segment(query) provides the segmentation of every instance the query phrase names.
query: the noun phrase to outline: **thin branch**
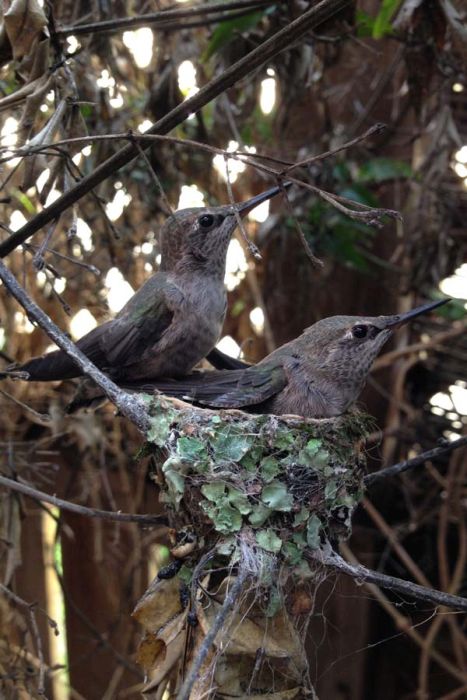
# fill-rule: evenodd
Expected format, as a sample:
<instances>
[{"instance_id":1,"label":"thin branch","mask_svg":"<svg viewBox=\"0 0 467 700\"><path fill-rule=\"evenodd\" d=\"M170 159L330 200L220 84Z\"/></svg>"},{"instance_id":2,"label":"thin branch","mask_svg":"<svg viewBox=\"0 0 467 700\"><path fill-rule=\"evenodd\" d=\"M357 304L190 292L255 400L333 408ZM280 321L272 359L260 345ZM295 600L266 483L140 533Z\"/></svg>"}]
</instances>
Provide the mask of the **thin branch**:
<instances>
[{"instance_id":1,"label":"thin branch","mask_svg":"<svg viewBox=\"0 0 467 700\"><path fill-rule=\"evenodd\" d=\"M397 475L403 472L423 464L428 461L434 460L443 455L448 454L454 450L463 447L467 444L467 435L458 439L427 451L415 457L396 464L365 476L364 481L365 485L368 486L383 479Z\"/></svg>"},{"instance_id":2,"label":"thin branch","mask_svg":"<svg viewBox=\"0 0 467 700\"><path fill-rule=\"evenodd\" d=\"M165 516L159 515L126 513L109 511L86 507L57 497L38 490L27 485L6 477L0 475L0 486L4 487L27 496L37 501L45 502L64 510L88 517L121 522L135 522L144 525L165 524L166 520Z\"/></svg>"},{"instance_id":3,"label":"thin branch","mask_svg":"<svg viewBox=\"0 0 467 700\"><path fill-rule=\"evenodd\" d=\"M222 21L233 17L240 16L240 12L232 13L227 12L231 10L243 10L242 15L265 6L273 4L275 0L238 0L230 3L215 3L182 9L173 9L131 17L117 18L110 20L75 25L58 29L56 33L58 37L75 36L97 32L119 31L117 30L150 25L157 29L157 25L161 24L160 30L166 30L168 20L177 20L212 14L218 12L225 13L213 18L204 18L203 24L214 21ZM170 27L176 23L172 22L168 26ZM179 25L186 28L187 24Z\"/></svg>"},{"instance_id":4,"label":"thin branch","mask_svg":"<svg viewBox=\"0 0 467 700\"><path fill-rule=\"evenodd\" d=\"M39 674L37 691L40 696L45 695L45 676L46 666L44 658L43 645L36 618L35 609L40 610L45 616L49 625L58 633L58 625L46 612L35 603L29 603L10 590L8 587L0 583L0 590L4 595L8 597L17 605L26 609L29 617L33 636L35 642L39 669Z\"/></svg>"},{"instance_id":5,"label":"thin branch","mask_svg":"<svg viewBox=\"0 0 467 700\"><path fill-rule=\"evenodd\" d=\"M121 389L92 363L89 359L56 325L45 312L36 305L6 266L0 261L0 278L6 287L27 313L29 319L36 322L58 346L68 354L75 362L82 372L92 378L114 404L118 407L122 414L134 423L140 431L144 433L148 426L148 415L144 402L139 398L129 394Z\"/></svg>"},{"instance_id":6,"label":"thin branch","mask_svg":"<svg viewBox=\"0 0 467 700\"><path fill-rule=\"evenodd\" d=\"M415 599L419 601L436 605L443 605L450 608L467 611L467 598L465 598L434 589L425 587L399 578L390 576L369 569L360 564L351 565L329 547L327 551L319 550L307 551L307 560L314 562L319 562L327 567L348 575L358 581L369 582L386 589L392 590Z\"/></svg>"},{"instance_id":7,"label":"thin branch","mask_svg":"<svg viewBox=\"0 0 467 700\"><path fill-rule=\"evenodd\" d=\"M177 696L177 700L188 700L190 696L194 684L198 678L201 667L221 628L225 623L228 616L234 605L238 599L242 591L244 583L248 575L246 569L240 567L232 588L226 594L223 603L203 641L196 654L189 671L180 691Z\"/></svg>"},{"instance_id":8,"label":"thin branch","mask_svg":"<svg viewBox=\"0 0 467 700\"><path fill-rule=\"evenodd\" d=\"M187 119L191 113L196 112L243 78L273 58L313 28L319 25L350 4L350 0L323 0L280 30L208 83L194 95L181 103L154 124L146 133L153 134L166 134ZM75 186L55 200L52 204L45 208L0 245L0 257L4 257L44 226L56 218L67 208L121 168L131 162L138 154L135 145L130 143L98 166Z\"/></svg>"},{"instance_id":9,"label":"thin branch","mask_svg":"<svg viewBox=\"0 0 467 700\"><path fill-rule=\"evenodd\" d=\"M386 125L381 123L377 123L370 128L363 134L345 143L340 146L325 152L305 159L295 163L283 169L280 174L284 176L296 168L306 166L329 157L349 148L361 142L376 133L380 133L386 129Z\"/></svg>"}]
</instances>

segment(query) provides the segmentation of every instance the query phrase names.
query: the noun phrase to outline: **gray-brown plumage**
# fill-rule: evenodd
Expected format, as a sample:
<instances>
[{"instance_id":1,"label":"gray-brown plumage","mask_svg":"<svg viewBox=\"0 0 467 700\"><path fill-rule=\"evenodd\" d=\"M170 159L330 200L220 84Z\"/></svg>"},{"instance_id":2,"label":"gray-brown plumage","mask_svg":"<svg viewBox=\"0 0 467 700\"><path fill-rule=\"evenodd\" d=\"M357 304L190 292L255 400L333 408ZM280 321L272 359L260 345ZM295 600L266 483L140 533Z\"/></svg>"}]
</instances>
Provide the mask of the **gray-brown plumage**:
<instances>
[{"instance_id":1,"label":"gray-brown plumage","mask_svg":"<svg viewBox=\"0 0 467 700\"><path fill-rule=\"evenodd\" d=\"M168 395L195 402L200 405L216 408L240 408L260 413L291 414L317 418L337 416L346 411L357 399L362 390L372 364L382 346L400 325L449 301L447 299L424 305L404 314L388 316L369 317L355 316L336 316L324 319L307 328L301 336L277 349L257 364L244 369L228 371L198 372L176 381L164 381L130 388L149 391L156 389Z\"/></svg>"},{"instance_id":2,"label":"gray-brown plumage","mask_svg":"<svg viewBox=\"0 0 467 700\"><path fill-rule=\"evenodd\" d=\"M244 216L256 206L280 192L281 187L275 187L240 204L215 207L192 208L178 211L168 218L161 230L161 267L132 297L115 318L97 327L78 341L76 346L100 368L116 380L134 381L160 377L174 377L186 374L213 349L219 337L226 312L226 295L224 280L227 249L233 232L237 225L237 215ZM65 352L60 350L32 359L23 365L9 368L5 371L27 373L29 380L44 381L67 379L79 376L83 373ZM214 355L214 361L222 365L222 355Z\"/></svg>"}]
</instances>

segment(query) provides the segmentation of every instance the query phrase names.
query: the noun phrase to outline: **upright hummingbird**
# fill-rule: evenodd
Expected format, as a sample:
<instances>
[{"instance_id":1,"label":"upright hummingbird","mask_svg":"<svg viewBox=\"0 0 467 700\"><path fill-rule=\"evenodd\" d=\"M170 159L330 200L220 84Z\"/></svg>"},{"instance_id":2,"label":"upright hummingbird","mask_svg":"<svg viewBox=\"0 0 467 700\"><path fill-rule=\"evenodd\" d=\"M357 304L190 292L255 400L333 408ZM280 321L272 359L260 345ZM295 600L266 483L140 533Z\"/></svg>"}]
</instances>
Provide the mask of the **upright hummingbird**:
<instances>
[{"instance_id":1,"label":"upright hummingbird","mask_svg":"<svg viewBox=\"0 0 467 700\"><path fill-rule=\"evenodd\" d=\"M273 197L281 191L281 187L274 187L242 203L215 207L190 208L177 211L167 219L161 230L161 269L147 280L114 318L95 328L76 343L81 351L101 369L118 381L132 381L163 377L174 377L186 374L213 349L220 335L227 305L224 281L227 249L232 235L237 225L237 215L243 217L259 204ZM27 380L44 381L68 379L81 376L81 370L65 352L58 350L7 369L3 376L21 372ZM228 358L217 352L212 355L212 363L216 366L231 366Z\"/></svg>"},{"instance_id":2,"label":"upright hummingbird","mask_svg":"<svg viewBox=\"0 0 467 700\"><path fill-rule=\"evenodd\" d=\"M381 348L397 328L420 315L446 303L449 298L420 306L406 313L396 315L371 317L355 316L333 316L319 321L304 331L299 337L275 350L257 364L236 370L195 372L176 381L164 380L153 383L126 387L144 391L158 390L165 394L214 408L239 408L256 413L293 414L316 418L327 418L342 414L356 401L363 388L372 364Z\"/></svg>"}]
</instances>

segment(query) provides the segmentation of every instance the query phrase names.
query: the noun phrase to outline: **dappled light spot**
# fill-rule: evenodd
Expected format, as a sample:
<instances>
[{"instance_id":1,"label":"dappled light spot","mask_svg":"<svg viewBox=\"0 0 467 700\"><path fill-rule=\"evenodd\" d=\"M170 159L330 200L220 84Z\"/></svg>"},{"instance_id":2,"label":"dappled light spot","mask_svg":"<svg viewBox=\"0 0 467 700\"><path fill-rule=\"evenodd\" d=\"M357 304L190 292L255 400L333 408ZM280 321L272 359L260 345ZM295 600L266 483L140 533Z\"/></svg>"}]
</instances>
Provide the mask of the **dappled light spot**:
<instances>
[{"instance_id":1,"label":"dappled light spot","mask_svg":"<svg viewBox=\"0 0 467 700\"><path fill-rule=\"evenodd\" d=\"M105 208L107 215L111 221L116 221L122 214L124 209L128 206L132 199L131 195L122 187L116 191L114 198L111 202L108 202Z\"/></svg>"},{"instance_id":2,"label":"dappled light spot","mask_svg":"<svg viewBox=\"0 0 467 700\"><path fill-rule=\"evenodd\" d=\"M48 168L44 168L46 169L42 170L36 181L35 185L38 193L41 193L45 186L49 178L50 174L50 169Z\"/></svg>"},{"instance_id":3,"label":"dappled light spot","mask_svg":"<svg viewBox=\"0 0 467 700\"><path fill-rule=\"evenodd\" d=\"M138 125L137 129L140 133L144 133L145 132L152 126L152 122L150 120L146 119Z\"/></svg>"},{"instance_id":4,"label":"dappled light spot","mask_svg":"<svg viewBox=\"0 0 467 700\"><path fill-rule=\"evenodd\" d=\"M451 297L459 299L467 299L467 263L463 263L460 267L456 269L453 275L441 281L439 285L440 290L445 294Z\"/></svg>"},{"instance_id":5,"label":"dappled light spot","mask_svg":"<svg viewBox=\"0 0 467 700\"><path fill-rule=\"evenodd\" d=\"M251 324L253 328L258 335L262 334L264 330L264 314L262 309L257 306L251 310L249 316Z\"/></svg>"},{"instance_id":6,"label":"dappled light spot","mask_svg":"<svg viewBox=\"0 0 467 700\"><path fill-rule=\"evenodd\" d=\"M455 158L458 162L463 164L467 163L467 145L463 145L455 154Z\"/></svg>"},{"instance_id":7,"label":"dappled light spot","mask_svg":"<svg viewBox=\"0 0 467 700\"><path fill-rule=\"evenodd\" d=\"M148 27L143 27L130 31L125 31L123 34L123 41L126 47L129 49L138 68L146 68L151 62L153 54L153 35L152 30Z\"/></svg>"},{"instance_id":8,"label":"dappled light spot","mask_svg":"<svg viewBox=\"0 0 467 700\"><path fill-rule=\"evenodd\" d=\"M178 77L178 86L185 99L197 93L199 90L196 79L196 69L192 61L186 60L179 65L177 73Z\"/></svg>"},{"instance_id":9,"label":"dappled light spot","mask_svg":"<svg viewBox=\"0 0 467 700\"><path fill-rule=\"evenodd\" d=\"M213 159L213 165L222 180L227 181L227 179L232 183L234 183L237 179L239 174L245 172L246 165L240 160L229 158L226 159L223 155L217 154ZM239 146L238 141L230 140L225 150L228 152L234 152L238 150ZM256 148L253 146L245 146L245 154L252 154L256 153ZM229 177L227 178L227 170L228 170Z\"/></svg>"},{"instance_id":10,"label":"dappled light spot","mask_svg":"<svg viewBox=\"0 0 467 700\"><path fill-rule=\"evenodd\" d=\"M59 278L54 278L53 281L53 287L57 294L61 294L65 291L67 282L65 277L61 277Z\"/></svg>"},{"instance_id":11,"label":"dappled light spot","mask_svg":"<svg viewBox=\"0 0 467 700\"><path fill-rule=\"evenodd\" d=\"M261 111L266 115L270 114L273 110L276 102L276 78L271 76L261 81L259 102ZM271 75L270 70L274 76L274 72L272 69L268 69L268 75Z\"/></svg>"},{"instance_id":12,"label":"dappled light spot","mask_svg":"<svg viewBox=\"0 0 467 700\"><path fill-rule=\"evenodd\" d=\"M68 54L73 54L76 52L80 45L77 39L74 35L70 35L67 39L67 45L68 43L67 50Z\"/></svg>"},{"instance_id":13,"label":"dappled light spot","mask_svg":"<svg viewBox=\"0 0 467 700\"><path fill-rule=\"evenodd\" d=\"M176 208L181 209L195 207L201 207L205 206L205 200L204 195L199 188L195 185L182 185L178 203Z\"/></svg>"},{"instance_id":14,"label":"dappled light spot","mask_svg":"<svg viewBox=\"0 0 467 700\"><path fill-rule=\"evenodd\" d=\"M229 355L236 358L240 357L241 353L241 349L238 344L231 336L227 335L222 338L217 344L216 346L220 351Z\"/></svg>"},{"instance_id":15,"label":"dappled light spot","mask_svg":"<svg viewBox=\"0 0 467 700\"><path fill-rule=\"evenodd\" d=\"M62 194L59 190L53 188L49 193L45 201L45 207L49 206L51 204L59 198Z\"/></svg>"},{"instance_id":16,"label":"dappled light spot","mask_svg":"<svg viewBox=\"0 0 467 700\"><path fill-rule=\"evenodd\" d=\"M237 287L244 278L245 274L248 269L248 264L243 250L239 242L234 238L230 243L228 248L226 260L226 265L225 284L228 290L231 291Z\"/></svg>"},{"instance_id":17,"label":"dappled light spot","mask_svg":"<svg viewBox=\"0 0 467 700\"><path fill-rule=\"evenodd\" d=\"M17 132L18 122L15 118L10 116L6 118L2 128L0 132L1 142L1 146L12 146L16 144L17 140Z\"/></svg>"},{"instance_id":18,"label":"dappled light spot","mask_svg":"<svg viewBox=\"0 0 467 700\"><path fill-rule=\"evenodd\" d=\"M22 227L26 223L26 219L23 214L20 210L14 210L10 217L9 226L12 231L15 231Z\"/></svg>"},{"instance_id":19,"label":"dappled light spot","mask_svg":"<svg viewBox=\"0 0 467 700\"><path fill-rule=\"evenodd\" d=\"M21 311L14 312L14 324L15 330L19 333L24 333L28 334L32 333L34 329L34 325L30 322L26 314Z\"/></svg>"},{"instance_id":20,"label":"dappled light spot","mask_svg":"<svg viewBox=\"0 0 467 700\"><path fill-rule=\"evenodd\" d=\"M108 272L105 279L105 285L107 289L107 301L109 308L112 312L117 313L123 307L133 294L134 291L130 284L124 279L122 274L116 267L112 267Z\"/></svg>"},{"instance_id":21,"label":"dappled light spot","mask_svg":"<svg viewBox=\"0 0 467 700\"><path fill-rule=\"evenodd\" d=\"M248 217L254 221L259 223L263 223L268 218L269 214L270 205L270 201L266 200L258 205L251 211L248 213Z\"/></svg>"},{"instance_id":22,"label":"dappled light spot","mask_svg":"<svg viewBox=\"0 0 467 700\"><path fill-rule=\"evenodd\" d=\"M73 339L78 339L93 330L97 325L97 321L88 309L83 308L73 316L70 322L70 332Z\"/></svg>"},{"instance_id":23,"label":"dappled light spot","mask_svg":"<svg viewBox=\"0 0 467 700\"><path fill-rule=\"evenodd\" d=\"M460 83L454 83L452 87L453 92L459 93L464 91L464 86Z\"/></svg>"},{"instance_id":24,"label":"dappled light spot","mask_svg":"<svg viewBox=\"0 0 467 700\"><path fill-rule=\"evenodd\" d=\"M93 245L92 232L90 228L86 222L82 218L78 217L76 221L76 227L77 235L80 240L84 250L88 252L92 250Z\"/></svg>"}]
</instances>

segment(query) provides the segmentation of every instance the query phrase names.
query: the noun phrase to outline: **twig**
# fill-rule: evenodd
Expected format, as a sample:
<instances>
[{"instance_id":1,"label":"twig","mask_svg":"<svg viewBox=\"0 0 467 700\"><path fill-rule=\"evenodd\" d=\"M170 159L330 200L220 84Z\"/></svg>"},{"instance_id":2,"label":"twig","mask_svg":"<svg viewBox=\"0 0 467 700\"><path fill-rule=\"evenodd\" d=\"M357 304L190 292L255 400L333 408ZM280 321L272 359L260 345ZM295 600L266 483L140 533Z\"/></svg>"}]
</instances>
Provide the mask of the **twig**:
<instances>
[{"instance_id":1,"label":"twig","mask_svg":"<svg viewBox=\"0 0 467 700\"><path fill-rule=\"evenodd\" d=\"M148 134L165 134L181 123L192 113L198 111L205 105L239 81L288 47L292 43L296 41L312 28L316 27L350 4L350 0L323 0L280 30L208 83L194 95L181 103L159 120L148 130ZM0 257L4 257L24 242L37 231L54 219L62 212L115 172L133 160L138 153L134 145L130 143L98 166L75 186L63 194L50 205L46 207L0 245Z\"/></svg>"},{"instance_id":2,"label":"twig","mask_svg":"<svg viewBox=\"0 0 467 700\"><path fill-rule=\"evenodd\" d=\"M391 365L399 358L417 352L426 351L432 348L436 348L446 341L461 335L467 328L467 321L460 321L452 325L454 326L448 330L440 332L434 335L426 342L419 342L388 352L377 358L372 367L373 372L387 367Z\"/></svg>"},{"instance_id":3,"label":"twig","mask_svg":"<svg viewBox=\"0 0 467 700\"><path fill-rule=\"evenodd\" d=\"M364 481L365 485L368 486L382 479L394 476L432 460L449 453L456 449L467 445L467 435L458 439L427 451L415 457L396 464L365 476Z\"/></svg>"},{"instance_id":4,"label":"twig","mask_svg":"<svg viewBox=\"0 0 467 700\"><path fill-rule=\"evenodd\" d=\"M386 129L386 125L381 123L377 123L366 131L365 133L345 143L340 146L325 152L305 159L295 163L283 169L281 175L285 176L286 175L296 168L306 166L329 157L349 148L359 143L375 133L380 133Z\"/></svg>"},{"instance_id":5,"label":"twig","mask_svg":"<svg viewBox=\"0 0 467 700\"><path fill-rule=\"evenodd\" d=\"M37 691L39 695L45 695L45 673L46 667L43 650L42 640L38 626L35 612L35 608L41 611L45 616L49 625L58 633L58 625L46 612L35 603L29 603L17 595L4 585L0 583L0 591L12 600L17 605L26 609L29 617L36 648L39 665L39 674Z\"/></svg>"},{"instance_id":6,"label":"twig","mask_svg":"<svg viewBox=\"0 0 467 700\"><path fill-rule=\"evenodd\" d=\"M109 511L86 507L57 497L38 490L27 485L6 477L0 475L0 485L11 490L21 493L35 500L45 502L67 511L73 512L83 516L113 521L126 522L135 522L144 525L158 524L163 525L166 523L166 517L161 515L141 514L124 513Z\"/></svg>"},{"instance_id":7,"label":"twig","mask_svg":"<svg viewBox=\"0 0 467 700\"><path fill-rule=\"evenodd\" d=\"M190 696L194 684L198 678L199 672L206 657L220 630L241 593L248 574L246 569L239 567L238 573L231 589L226 594L223 603L201 645L192 663L188 674L177 697L177 700L188 700Z\"/></svg>"},{"instance_id":8,"label":"twig","mask_svg":"<svg viewBox=\"0 0 467 700\"><path fill-rule=\"evenodd\" d=\"M44 311L34 303L9 270L0 261L0 278L5 286L25 310L29 318L37 323L57 345L73 359L83 373L91 377L113 403L118 407L122 414L132 421L141 432L145 432L149 423L148 414L144 403L141 399L122 390L92 363L88 358L56 325Z\"/></svg>"},{"instance_id":9,"label":"twig","mask_svg":"<svg viewBox=\"0 0 467 700\"><path fill-rule=\"evenodd\" d=\"M232 17L239 16L239 13L227 13L230 10L243 10L242 14L253 11L254 9L273 4L275 0L239 0L229 3L214 3L206 5L201 5L185 9L171 9L153 13L84 24L78 24L57 30L57 36L65 37L71 35L75 36L96 32L116 31L121 28L126 28L162 24L161 29L165 30L168 20L177 20L220 12L226 13L224 16L216 17L214 21L221 21ZM202 22L207 23L210 18L205 18ZM187 27L186 23L180 26Z\"/></svg>"},{"instance_id":10,"label":"twig","mask_svg":"<svg viewBox=\"0 0 467 700\"><path fill-rule=\"evenodd\" d=\"M467 611L467 599L459 596L423 586L375 571L369 569L360 564L351 565L329 547L328 551L318 550L308 550L306 557L309 561L319 562L329 568L346 574L358 581L369 582L386 589L392 590L420 601L436 605L443 605L450 608Z\"/></svg>"},{"instance_id":11,"label":"twig","mask_svg":"<svg viewBox=\"0 0 467 700\"><path fill-rule=\"evenodd\" d=\"M415 627L407 617L401 614L395 605L389 601L389 600L379 587L372 583L366 582L364 585L393 620L396 627L399 629L418 645L420 649L426 649L427 645L424 637L416 631ZM432 647L427 651L440 667L461 683L465 684L465 674L435 649ZM345 543L341 543L340 548L347 560L353 564L359 563L349 548Z\"/></svg>"}]
</instances>

